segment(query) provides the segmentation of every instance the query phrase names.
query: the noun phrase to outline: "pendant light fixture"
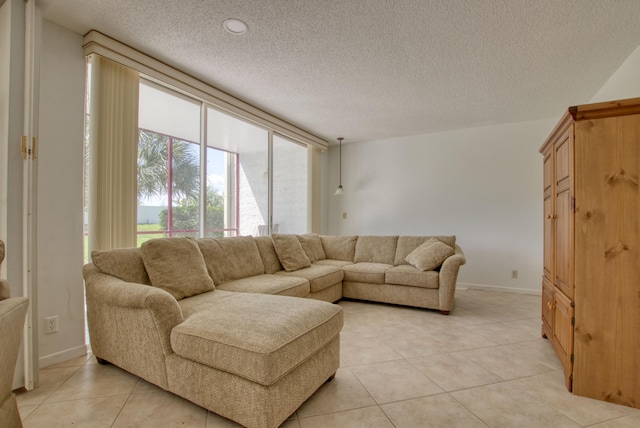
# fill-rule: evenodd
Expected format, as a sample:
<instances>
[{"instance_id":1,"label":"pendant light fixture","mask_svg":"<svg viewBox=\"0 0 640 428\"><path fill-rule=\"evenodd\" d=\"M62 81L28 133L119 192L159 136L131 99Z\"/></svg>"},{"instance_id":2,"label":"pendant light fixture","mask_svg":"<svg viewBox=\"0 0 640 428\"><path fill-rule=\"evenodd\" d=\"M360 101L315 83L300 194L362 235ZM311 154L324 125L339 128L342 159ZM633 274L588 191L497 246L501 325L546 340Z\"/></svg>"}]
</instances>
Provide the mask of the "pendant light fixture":
<instances>
[{"instance_id":1,"label":"pendant light fixture","mask_svg":"<svg viewBox=\"0 0 640 428\"><path fill-rule=\"evenodd\" d=\"M339 142L339 185L337 189L334 194L334 196L337 195L342 195L343 193L343 188L341 182L341 159L342 157L341 152L341 148L342 142L344 138L342 137L336 138Z\"/></svg>"}]
</instances>

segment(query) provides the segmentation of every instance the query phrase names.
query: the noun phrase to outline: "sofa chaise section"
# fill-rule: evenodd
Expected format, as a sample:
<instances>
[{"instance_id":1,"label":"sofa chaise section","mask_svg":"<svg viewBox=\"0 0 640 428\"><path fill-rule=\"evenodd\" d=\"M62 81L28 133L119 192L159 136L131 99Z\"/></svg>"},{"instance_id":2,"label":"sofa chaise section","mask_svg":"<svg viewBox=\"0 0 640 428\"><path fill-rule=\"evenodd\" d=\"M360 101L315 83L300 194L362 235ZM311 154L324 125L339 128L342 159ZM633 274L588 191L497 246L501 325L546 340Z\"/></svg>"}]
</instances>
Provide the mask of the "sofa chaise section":
<instances>
[{"instance_id":1,"label":"sofa chaise section","mask_svg":"<svg viewBox=\"0 0 640 428\"><path fill-rule=\"evenodd\" d=\"M247 426L273 426L285 420L323 383L335 373L339 356L339 335L343 321L340 306L308 299L247 293L234 293L211 310L198 311L171 331L171 345L176 355L168 359L167 368L171 390L221 415L235 420Z\"/></svg>"}]
</instances>

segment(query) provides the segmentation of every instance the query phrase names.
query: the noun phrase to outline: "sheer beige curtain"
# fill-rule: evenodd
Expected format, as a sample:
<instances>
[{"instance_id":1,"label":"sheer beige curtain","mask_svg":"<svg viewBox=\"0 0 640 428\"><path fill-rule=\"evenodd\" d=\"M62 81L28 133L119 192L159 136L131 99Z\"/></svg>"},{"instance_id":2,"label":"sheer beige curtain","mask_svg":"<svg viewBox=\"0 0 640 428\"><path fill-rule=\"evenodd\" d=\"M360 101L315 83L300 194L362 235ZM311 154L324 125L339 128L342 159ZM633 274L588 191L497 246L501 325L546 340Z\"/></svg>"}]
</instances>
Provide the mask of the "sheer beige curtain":
<instances>
[{"instance_id":1,"label":"sheer beige curtain","mask_svg":"<svg viewBox=\"0 0 640 428\"><path fill-rule=\"evenodd\" d=\"M93 53L89 57L90 71L89 139L89 250L101 250L136 246L137 200L137 166L139 73Z\"/></svg>"}]
</instances>

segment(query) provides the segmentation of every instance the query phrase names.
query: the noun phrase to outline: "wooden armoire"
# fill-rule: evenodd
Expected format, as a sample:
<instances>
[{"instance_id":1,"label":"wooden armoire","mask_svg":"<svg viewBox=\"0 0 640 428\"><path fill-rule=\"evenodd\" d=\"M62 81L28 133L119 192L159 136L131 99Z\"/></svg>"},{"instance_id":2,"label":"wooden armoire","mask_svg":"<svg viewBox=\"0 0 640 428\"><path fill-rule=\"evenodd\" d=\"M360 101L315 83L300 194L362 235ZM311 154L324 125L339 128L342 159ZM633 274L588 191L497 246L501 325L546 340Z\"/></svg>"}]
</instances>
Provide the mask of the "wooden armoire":
<instances>
[{"instance_id":1,"label":"wooden armoire","mask_svg":"<svg viewBox=\"0 0 640 428\"><path fill-rule=\"evenodd\" d=\"M640 98L570 107L540 149L544 159L544 244L542 294L542 335L549 339L563 366L567 387L578 395L640 408L640 197L639 184L640 162Z\"/></svg>"}]
</instances>

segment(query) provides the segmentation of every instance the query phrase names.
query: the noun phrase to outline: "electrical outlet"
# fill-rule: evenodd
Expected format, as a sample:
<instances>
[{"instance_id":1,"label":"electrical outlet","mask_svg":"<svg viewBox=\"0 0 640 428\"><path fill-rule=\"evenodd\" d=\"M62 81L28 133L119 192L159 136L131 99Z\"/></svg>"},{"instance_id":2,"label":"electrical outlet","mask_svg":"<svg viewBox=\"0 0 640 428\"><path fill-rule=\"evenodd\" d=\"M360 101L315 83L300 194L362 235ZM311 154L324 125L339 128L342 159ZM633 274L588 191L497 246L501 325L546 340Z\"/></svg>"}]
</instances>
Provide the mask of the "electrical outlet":
<instances>
[{"instance_id":1,"label":"electrical outlet","mask_svg":"<svg viewBox=\"0 0 640 428\"><path fill-rule=\"evenodd\" d=\"M48 334L57 333L58 331L58 316L53 316L51 317L45 318L45 333Z\"/></svg>"},{"instance_id":2,"label":"electrical outlet","mask_svg":"<svg viewBox=\"0 0 640 428\"><path fill-rule=\"evenodd\" d=\"M512 270L512 272L511 276L513 279L517 279L518 277L518 270Z\"/></svg>"}]
</instances>

